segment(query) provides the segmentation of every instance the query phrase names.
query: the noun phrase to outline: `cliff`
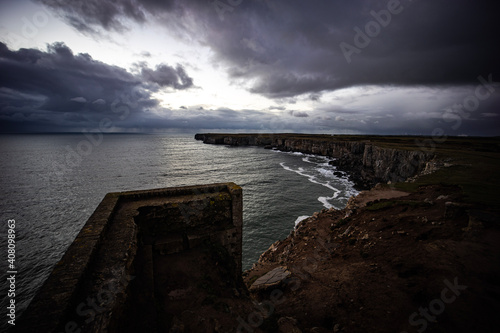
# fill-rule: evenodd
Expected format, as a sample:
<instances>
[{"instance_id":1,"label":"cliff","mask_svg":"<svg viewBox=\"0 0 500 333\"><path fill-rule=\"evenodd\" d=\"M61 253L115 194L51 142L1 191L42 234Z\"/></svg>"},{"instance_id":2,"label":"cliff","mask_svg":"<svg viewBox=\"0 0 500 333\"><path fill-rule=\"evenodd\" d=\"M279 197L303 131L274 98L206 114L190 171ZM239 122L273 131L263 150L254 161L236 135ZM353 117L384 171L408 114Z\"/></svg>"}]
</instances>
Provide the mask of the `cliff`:
<instances>
[{"instance_id":1,"label":"cliff","mask_svg":"<svg viewBox=\"0 0 500 333\"><path fill-rule=\"evenodd\" d=\"M342 136L320 135L286 134L196 134L194 138L208 144L220 144L236 146L263 146L267 148L272 148L284 151L291 151L332 157L337 160L331 162L340 170L348 172L358 188L365 189L369 188L380 182L400 182L421 172L431 166L427 164L435 155L418 146L418 137L398 137L390 138L389 143L380 137L372 136Z\"/></svg>"},{"instance_id":2,"label":"cliff","mask_svg":"<svg viewBox=\"0 0 500 333\"><path fill-rule=\"evenodd\" d=\"M446 138L343 136L281 134L265 135L197 135L207 143L235 145L263 145L270 148L331 156L338 167L357 175L360 183L367 186L379 181L393 184L380 184L350 200L344 210L323 210L300 222L288 237L272 244L251 269L243 273L244 280L253 298L261 305L260 309L243 318L244 332L253 332L259 329L270 332L338 333L375 332L497 332L500 322L497 312L500 307L500 229L498 223L500 219L499 194L500 142L499 138ZM393 183L410 178L408 182Z\"/></svg>"},{"instance_id":3,"label":"cliff","mask_svg":"<svg viewBox=\"0 0 500 333\"><path fill-rule=\"evenodd\" d=\"M344 210L323 210L300 222L288 237L271 245L251 270L244 272L244 279L253 297L274 310L261 313L262 318L273 317L280 332L307 332L316 333L339 332L352 333L361 332L496 332L500 324L497 312L500 307L498 282L500 278L500 230L497 225L499 212L479 210L466 201L459 187L439 185L420 186L417 192L408 193L393 190L387 185L379 185L374 189L364 192L349 202ZM281 280L264 284L278 269L286 273ZM288 328L284 328L283 318L288 318ZM281 295L277 302L273 295ZM253 325L253 330L261 326Z\"/></svg>"}]
</instances>

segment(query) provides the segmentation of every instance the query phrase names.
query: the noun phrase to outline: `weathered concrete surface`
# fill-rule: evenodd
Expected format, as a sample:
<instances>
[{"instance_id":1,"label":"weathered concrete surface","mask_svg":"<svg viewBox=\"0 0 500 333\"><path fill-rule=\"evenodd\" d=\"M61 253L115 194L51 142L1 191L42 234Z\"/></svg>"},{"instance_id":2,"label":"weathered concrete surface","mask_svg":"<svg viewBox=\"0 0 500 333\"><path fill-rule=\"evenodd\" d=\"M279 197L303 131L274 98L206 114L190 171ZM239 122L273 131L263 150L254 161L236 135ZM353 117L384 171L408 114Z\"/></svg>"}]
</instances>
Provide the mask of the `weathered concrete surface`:
<instances>
[{"instance_id":1,"label":"weathered concrete surface","mask_svg":"<svg viewBox=\"0 0 500 333\"><path fill-rule=\"evenodd\" d=\"M234 331L238 323L232 315L213 310L213 304L219 300L234 311L241 311L243 315L253 310L241 280L242 226L242 189L233 183L218 184L115 193L107 194L54 269L21 318L16 328L20 332L100 332L169 331L175 324L196 330L213 330L218 325L220 331ZM200 312L198 318L184 314L188 309Z\"/></svg>"}]
</instances>

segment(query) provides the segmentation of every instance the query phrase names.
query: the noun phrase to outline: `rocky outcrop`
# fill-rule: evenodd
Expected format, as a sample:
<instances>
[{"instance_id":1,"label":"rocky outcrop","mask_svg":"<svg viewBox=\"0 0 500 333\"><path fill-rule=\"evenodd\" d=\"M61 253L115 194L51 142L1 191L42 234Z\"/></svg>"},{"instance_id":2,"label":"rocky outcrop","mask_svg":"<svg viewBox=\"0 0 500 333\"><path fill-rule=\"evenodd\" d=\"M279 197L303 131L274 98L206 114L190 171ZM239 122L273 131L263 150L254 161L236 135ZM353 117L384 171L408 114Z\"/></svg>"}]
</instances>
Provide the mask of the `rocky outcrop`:
<instances>
[{"instance_id":1,"label":"rocky outcrop","mask_svg":"<svg viewBox=\"0 0 500 333\"><path fill-rule=\"evenodd\" d=\"M496 297L500 275L500 230L497 225L499 211L479 214L465 201L459 186L427 185L412 193L398 193L386 185L379 185L359 198L353 199L350 206L342 210L326 209L300 222L287 238L274 243L251 269L243 273L244 279L254 298L269 308L273 304L273 316L278 319L279 332L404 332L497 332L500 322L496 312L500 305L500 298ZM268 280L277 268L286 267L289 275L280 285L265 291L251 288L259 279Z\"/></svg>"},{"instance_id":2,"label":"rocky outcrop","mask_svg":"<svg viewBox=\"0 0 500 333\"><path fill-rule=\"evenodd\" d=\"M380 182L400 182L418 174L426 168L426 163L432 159L433 155L419 148L410 138L405 141L406 146L396 147L388 147L378 142L378 137L368 136L350 137L323 135L279 134L196 134L194 138L208 144L222 144L236 146L244 146L248 145L270 147L284 151L291 151L332 157L337 159L331 162L340 170L348 172L358 188L363 189L369 188Z\"/></svg>"},{"instance_id":3,"label":"rocky outcrop","mask_svg":"<svg viewBox=\"0 0 500 333\"><path fill-rule=\"evenodd\" d=\"M277 288L281 286L281 285L291 274L286 267L280 266L274 269L263 276L257 279L250 287L250 291L254 292L262 290L268 290L272 288Z\"/></svg>"}]
</instances>

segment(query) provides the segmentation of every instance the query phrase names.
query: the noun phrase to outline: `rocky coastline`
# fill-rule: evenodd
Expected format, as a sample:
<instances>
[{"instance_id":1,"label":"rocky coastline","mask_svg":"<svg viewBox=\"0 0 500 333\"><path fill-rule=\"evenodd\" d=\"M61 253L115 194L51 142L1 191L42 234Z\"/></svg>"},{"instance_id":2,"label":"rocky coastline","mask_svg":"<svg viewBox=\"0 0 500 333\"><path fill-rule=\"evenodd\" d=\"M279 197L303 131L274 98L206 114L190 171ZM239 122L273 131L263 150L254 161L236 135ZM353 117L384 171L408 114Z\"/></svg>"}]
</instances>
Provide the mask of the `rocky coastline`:
<instances>
[{"instance_id":1,"label":"rocky coastline","mask_svg":"<svg viewBox=\"0 0 500 333\"><path fill-rule=\"evenodd\" d=\"M368 189L381 182L401 182L435 166L430 161L434 158L434 154L412 146L406 148L385 146L376 143L376 137L354 137L351 141L349 137L325 135L277 134L205 134L195 134L195 139L208 144L219 144L235 146L261 146L265 148L319 155L335 158L332 164L336 166L338 170L348 172L352 180L358 189Z\"/></svg>"},{"instance_id":2,"label":"rocky coastline","mask_svg":"<svg viewBox=\"0 0 500 333\"><path fill-rule=\"evenodd\" d=\"M451 140L431 151L425 151L418 143L419 138L336 137L287 134L244 135L232 134L198 134L196 138L210 144L222 144L238 146L251 145L334 157L337 168L356 174L358 186L370 189L351 199L343 210L325 209L300 222L288 237L272 244L251 269L243 273L243 278L255 303L255 310L245 318L240 318L239 332L306 332L314 333L337 332L444 332L497 331L500 321L496 313L500 307L500 290L496 281L500 281L500 214L497 190L498 178L490 178L499 162L499 140ZM489 195L480 195L481 190Z\"/></svg>"},{"instance_id":3,"label":"rocky coastline","mask_svg":"<svg viewBox=\"0 0 500 333\"><path fill-rule=\"evenodd\" d=\"M199 134L195 137L207 143L237 146L254 145L266 148L331 156L336 166L356 176L359 186L371 188L351 198L343 210L325 209L299 222L287 237L271 244L249 271L241 272L243 213L242 189L233 183L226 183L113 193L107 194L54 269L16 326L18 332L139 332L267 332L271 333L442 332L497 332L500 325L500 304L500 211L499 202L500 138L447 138L351 136L288 134Z\"/></svg>"}]
</instances>

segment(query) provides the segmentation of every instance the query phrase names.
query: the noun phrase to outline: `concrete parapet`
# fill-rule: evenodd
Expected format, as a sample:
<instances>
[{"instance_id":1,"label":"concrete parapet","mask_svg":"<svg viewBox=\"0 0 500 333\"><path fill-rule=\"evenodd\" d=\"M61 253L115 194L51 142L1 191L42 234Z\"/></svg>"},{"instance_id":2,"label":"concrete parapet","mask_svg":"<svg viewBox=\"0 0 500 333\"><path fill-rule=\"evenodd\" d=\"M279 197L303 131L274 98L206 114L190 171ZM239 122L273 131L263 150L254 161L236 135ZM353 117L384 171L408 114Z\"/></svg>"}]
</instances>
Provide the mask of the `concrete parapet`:
<instances>
[{"instance_id":1,"label":"concrete parapet","mask_svg":"<svg viewBox=\"0 0 500 333\"><path fill-rule=\"evenodd\" d=\"M179 272L210 270L212 265L220 265L217 271L230 281L236 290L240 288L242 244L242 189L233 183L216 184L114 193L107 194L89 219L45 282L16 326L17 332L68 332L133 331L140 328L141 331L162 331L171 328L175 310L169 308L169 297L177 292L172 287L186 282L175 280L187 278ZM172 266L176 273L168 272Z\"/></svg>"}]
</instances>

